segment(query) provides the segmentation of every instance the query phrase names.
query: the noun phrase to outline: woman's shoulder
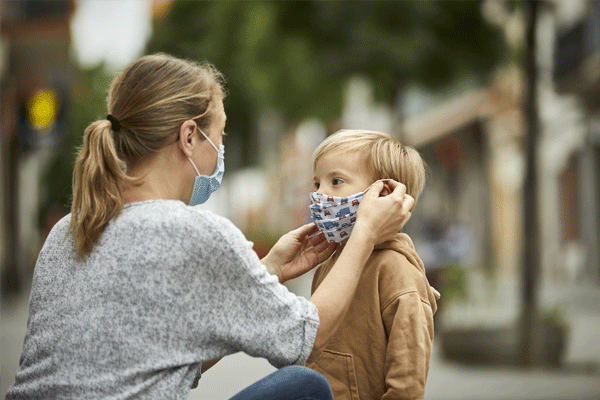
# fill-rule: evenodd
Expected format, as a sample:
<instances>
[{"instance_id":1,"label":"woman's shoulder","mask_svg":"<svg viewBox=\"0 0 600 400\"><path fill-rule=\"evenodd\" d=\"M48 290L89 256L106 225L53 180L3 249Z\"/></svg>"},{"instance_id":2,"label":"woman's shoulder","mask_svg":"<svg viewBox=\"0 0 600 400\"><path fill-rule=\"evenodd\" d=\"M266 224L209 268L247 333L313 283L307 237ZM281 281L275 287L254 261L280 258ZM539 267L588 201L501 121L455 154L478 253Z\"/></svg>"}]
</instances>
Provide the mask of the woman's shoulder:
<instances>
[{"instance_id":1,"label":"woman's shoulder","mask_svg":"<svg viewBox=\"0 0 600 400\"><path fill-rule=\"evenodd\" d=\"M124 229L150 231L154 230L158 233L169 233L174 236L180 236L184 238L204 240L208 238L224 238L228 241L236 242L244 239L242 232L228 219L210 211L196 207L191 207L180 201L174 200L150 200L126 205L121 213L114 223Z\"/></svg>"},{"instance_id":2,"label":"woman's shoulder","mask_svg":"<svg viewBox=\"0 0 600 400\"><path fill-rule=\"evenodd\" d=\"M241 233L237 227L227 218L214 213L208 210L203 209L196 207L187 207L190 212L195 213L195 217L202 219L205 223L210 224L216 228L221 231L233 231Z\"/></svg>"},{"instance_id":3,"label":"woman's shoulder","mask_svg":"<svg viewBox=\"0 0 600 400\"><path fill-rule=\"evenodd\" d=\"M58 242L62 241L66 238L70 228L69 229L71 218L71 214L69 213L62 217L59 221L55 223L49 232L45 240L44 244Z\"/></svg>"},{"instance_id":4,"label":"woman's shoulder","mask_svg":"<svg viewBox=\"0 0 600 400\"><path fill-rule=\"evenodd\" d=\"M126 204L121 213L115 220L115 222L122 220L123 222L130 223L137 221L144 223L157 224L163 227L179 227L192 226L197 227L199 223L218 225L225 228L230 228L233 224L226 218L215 214L210 211L194 207L191 207L178 200L150 200L139 202Z\"/></svg>"}]
</instances>

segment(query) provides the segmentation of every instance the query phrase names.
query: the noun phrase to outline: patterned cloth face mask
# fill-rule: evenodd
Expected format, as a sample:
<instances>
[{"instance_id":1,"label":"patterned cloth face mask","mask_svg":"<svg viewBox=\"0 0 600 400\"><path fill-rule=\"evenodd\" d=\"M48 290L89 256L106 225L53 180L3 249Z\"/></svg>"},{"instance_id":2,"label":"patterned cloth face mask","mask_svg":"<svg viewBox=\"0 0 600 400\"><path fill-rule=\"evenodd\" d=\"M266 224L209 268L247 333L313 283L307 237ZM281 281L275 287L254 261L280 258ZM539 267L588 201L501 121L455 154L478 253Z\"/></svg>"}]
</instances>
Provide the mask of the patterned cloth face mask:
<instances>
[{"instance_id":1,"label":"patterned cloth face mask","mask_svg":"<svg viewBox=\"0 0 600 400\"><path fill-rule=\"evenodd\" d=\"M347 197L339 197L326 195L316 192L310 192L311 203L309 207L313 221L324 234L328 242L334 242L338 243L348 239L356 221L356 214L361 201L371 186L364 191ZM389 179L384 179L380 181L386 181Z\"/></svg>"},{"instance_id":2,"label":"patterned cloth face mask","mask_svg":"<svg viewBox=\"0 0 600 400\"><path fill-rule=\"evenodd\" d=\"M189 159L197 173L194 183L192 195L187 205L193 206L205 203L213 192L215 192L221 185L225 167L224 160L224 146L220 145L218 149L214 144L202 130L198 128L202 135L207 139L218 154L217 164L213 173L211 176L201 175L193 161L189 158Z\"/></svg>"}]
</instances>

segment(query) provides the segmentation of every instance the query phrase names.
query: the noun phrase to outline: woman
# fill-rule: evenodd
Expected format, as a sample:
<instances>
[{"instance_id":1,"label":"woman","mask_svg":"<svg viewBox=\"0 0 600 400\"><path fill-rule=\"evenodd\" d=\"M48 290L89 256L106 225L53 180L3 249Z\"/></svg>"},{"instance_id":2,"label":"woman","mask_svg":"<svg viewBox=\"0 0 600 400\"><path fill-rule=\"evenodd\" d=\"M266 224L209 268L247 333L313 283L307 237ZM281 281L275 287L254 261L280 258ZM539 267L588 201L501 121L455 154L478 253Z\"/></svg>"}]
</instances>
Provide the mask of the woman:
<instances>
[{"instance_id":1,"label":"woman","mask_svg":"<svg viewBox=\"0 0 600 400\"><path fill-rule=\"evenodd\" d=\"M402 185L392 182L390 196L378 197L384 185L373 186L360 206L357 235L353 235L326 279L309 300L291 294L281 283L304 273L326 259L333 251L312 223L283 236L264 259L259 261L250 244L229 220L188 206L203 202L219 187L224 169L222 137L225 125L223 78L211 64L197 64L160 54L143 57L129 66L112 81L108 97L108 117L87 127L74 170L72 212L55 225L38 257L33 280L28 324L19 371L6 399L27 398L131 398L184 399L205 371L223 356L240 351L265 359L281 369L240 393L235 398L331 399L330 389L322 375L298 365L318 356L347 310L364 264L375 245L393 237L408 219L413 202Z\"/></svg>"}]
</instances>

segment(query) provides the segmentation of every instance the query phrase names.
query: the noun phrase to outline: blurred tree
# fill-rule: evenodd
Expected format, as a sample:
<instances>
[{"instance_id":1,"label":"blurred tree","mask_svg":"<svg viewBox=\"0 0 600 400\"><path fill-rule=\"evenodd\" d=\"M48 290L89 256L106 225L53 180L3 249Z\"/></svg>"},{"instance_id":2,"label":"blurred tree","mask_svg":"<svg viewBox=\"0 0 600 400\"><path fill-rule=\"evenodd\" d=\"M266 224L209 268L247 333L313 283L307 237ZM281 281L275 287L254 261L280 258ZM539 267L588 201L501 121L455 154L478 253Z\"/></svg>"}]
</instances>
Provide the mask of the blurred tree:
<instances>
[{"instance_id":1,"label":"blurred tree","mask_svg":"<svg viewBox=\"0 0 600 400\"><path fill-rule=\"evenodd\" d=\"M406 83L415 81L434 89L448 84L462 75L469 75L482 79L504 55L504 45L502 33L485 22L480 11L480 1L362 1L340 2L318 1L252 2L203 2L175 1L168 14L155 23L153 34L146 48L148 53L165 52L182 58L210 60L227 76L229 96L227 100L228 132L242 136L244 149L252 149L249 138L256 114L264 109L275 108L281 111L287 123L295 123L307 117L317 117L328 123L337 119L342 111L344 87L350 76L361 74L371 79L374 85L376 99L394 105L398 100L398 95ZM246 153L245 163L255 161Z\"/></svg>"},{"instance_id":2,"label":"blurred tree","mask_svg":"<svg viewBox=\"0 0 600 400\"><path fill-rule=\"evenodd\" d=\"M540 363L539 350L540 341L536 338L539 334L538 285L540 266L539 218L538 175L536 164L538 148L539 126L539 117L537 92L538 88L538 68L536 64L536 36L539 14L538 10L539 2L531 0L523 3L526 13L526 21L527 27L526 34L524 68L526 75L526 93L524 105L524 111L526 116L527 134L525 141L525 151L526 161L525 178L523 186L523 213L527 216L523 221L523 243L522 276L523 285L522 290L522 307L518 355L520 364L524 366L532 366Z\"/></svg>"}]
</instances>

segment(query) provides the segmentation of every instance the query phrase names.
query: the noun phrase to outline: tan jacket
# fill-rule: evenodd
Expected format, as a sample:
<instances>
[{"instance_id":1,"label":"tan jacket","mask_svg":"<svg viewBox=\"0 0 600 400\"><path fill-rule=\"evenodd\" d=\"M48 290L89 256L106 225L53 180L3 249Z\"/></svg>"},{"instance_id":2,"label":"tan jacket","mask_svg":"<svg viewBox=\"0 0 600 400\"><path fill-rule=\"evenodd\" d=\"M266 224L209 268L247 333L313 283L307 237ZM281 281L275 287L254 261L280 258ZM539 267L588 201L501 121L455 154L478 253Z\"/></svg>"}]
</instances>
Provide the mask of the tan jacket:
<instances>
[{"instance_id":1,"label":"tan jacket","mask_svg":"<svg viewBox=\"0 0 600 400\"><path fill-rule=\"evenodd\" d=\"M433 315L437 308L436 304L439 294L427 281L424 267L408 235L400 233L396 239L376 247L369 259L361 277L357 291L343 322L318 359L305 365L325 374L332 388L335 400L350 399L423 399L428 372L433 336ZM331 269L337 256L335 255L318 267L315 273L312 288L313 293Z\"/></svg>"}]
</instances>

